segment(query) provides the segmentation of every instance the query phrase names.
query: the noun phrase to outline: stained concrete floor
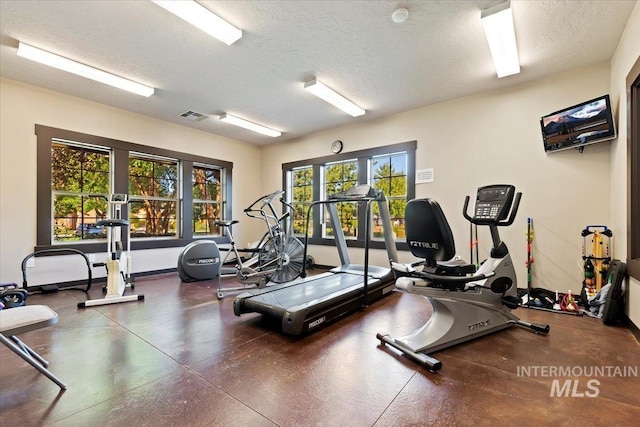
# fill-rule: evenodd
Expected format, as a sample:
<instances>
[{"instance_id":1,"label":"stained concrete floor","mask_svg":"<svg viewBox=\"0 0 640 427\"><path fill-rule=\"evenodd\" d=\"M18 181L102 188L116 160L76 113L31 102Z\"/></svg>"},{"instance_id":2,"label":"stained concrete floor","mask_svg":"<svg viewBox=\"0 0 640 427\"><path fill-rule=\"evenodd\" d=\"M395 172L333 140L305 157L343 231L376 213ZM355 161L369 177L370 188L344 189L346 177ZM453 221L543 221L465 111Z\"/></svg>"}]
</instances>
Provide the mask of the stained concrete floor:
<instances>
[{"instance_id":1,"label":"stained concrete floor","mask_svg":"<svg viewBox=\"0 0 640 427\"><path fill-rule=\"evenodd\" d=\"M0 424L4 426L281 426L580 425L635 426L640 418L640 378L636 376L552 376L547 372L523 375L525 367L554 367L587 368L608 366L629 367L640 375L640 344L627 328L606 326L596 319L519 309L515 312L524 320L552 325L548 337L515 327L436 353L444 368L433 374L386 346L381 346L375 334L382 331L398 337L414 331L431 316L431 307L423 297L396 292L308 336L297 338L280 334L255 314L233 315L233 294L218 302L212 282L182 283L175 273L137 279L136 292L145 294L145 301L78 309L76 303L87 298L83 292L67 290L53 294L29 296L28 304L46 304L59 313L59 324L20 335L21 339L49 360L51 370L69 385L65 392L4 347L0 348ZM559 398L552 388L565 385L570 380L571 392L564 388ZM100 286L94 286L89 297L100 298ZM224 279L230 287L234 279Z\"/></svg>"}]
</instances>

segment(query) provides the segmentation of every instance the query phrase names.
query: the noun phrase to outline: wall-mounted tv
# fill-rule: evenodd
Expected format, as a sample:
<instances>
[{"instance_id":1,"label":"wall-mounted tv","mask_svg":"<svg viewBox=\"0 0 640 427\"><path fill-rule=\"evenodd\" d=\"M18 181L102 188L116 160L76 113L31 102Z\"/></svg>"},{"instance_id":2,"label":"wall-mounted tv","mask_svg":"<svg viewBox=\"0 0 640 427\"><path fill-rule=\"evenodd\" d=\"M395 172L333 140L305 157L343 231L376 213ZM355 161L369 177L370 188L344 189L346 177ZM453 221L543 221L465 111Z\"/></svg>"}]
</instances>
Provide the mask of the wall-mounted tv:
<instances>
[{"instance_id":1,"label":"wall-mounted tv","mask_svg":"<svg viewBox=\"0 0 640 427\"><path fill-rule=\"evenodd\" d=\"M551 113L540 118L540 122L543 138L544 148L546 153L575 148L582 150L584 146L615 138L616 134L609 94Z\"/></svg>"}]
</instances>

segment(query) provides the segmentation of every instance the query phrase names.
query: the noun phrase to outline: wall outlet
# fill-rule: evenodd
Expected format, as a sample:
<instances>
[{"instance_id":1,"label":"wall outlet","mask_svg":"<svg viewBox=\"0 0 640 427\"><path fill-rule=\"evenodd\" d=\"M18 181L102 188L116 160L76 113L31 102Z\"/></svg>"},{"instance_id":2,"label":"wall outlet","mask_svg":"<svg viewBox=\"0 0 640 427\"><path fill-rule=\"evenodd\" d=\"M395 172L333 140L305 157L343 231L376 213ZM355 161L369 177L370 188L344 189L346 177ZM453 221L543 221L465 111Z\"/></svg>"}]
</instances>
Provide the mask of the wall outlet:
<instances>
[{"instance_id":1,"label":"wall outlet","mask_svg":"<svg viewBox=\"0 0 640 427\"><path fill-rule=\"evenodd\" d=\"M26 267L29 268L34 268L35 266L35 257L31 257L31 258L27 260Z\"/></svg>"}]
</instances>

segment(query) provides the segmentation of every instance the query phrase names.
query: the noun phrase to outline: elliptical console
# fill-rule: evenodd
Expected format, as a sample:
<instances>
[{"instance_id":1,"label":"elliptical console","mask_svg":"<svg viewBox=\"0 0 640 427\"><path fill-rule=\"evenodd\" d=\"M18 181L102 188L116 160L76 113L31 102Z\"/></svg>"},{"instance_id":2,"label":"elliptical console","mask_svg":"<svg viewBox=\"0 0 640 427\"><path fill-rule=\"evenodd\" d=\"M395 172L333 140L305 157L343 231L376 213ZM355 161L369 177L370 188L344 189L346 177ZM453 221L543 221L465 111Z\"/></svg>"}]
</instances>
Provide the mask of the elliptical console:
<instances>
[{"instance_id":1,"label":"elliptical console","mask_svg":"<svg viewBox=\"0 0 640 427\"><path fill-rule=\"evenodd\" d=\"M513 203L515 191L515 187L511 185L491 185L479 188L477 193L474 214L472 218L468 216L467 211L469 196L466 196L463 213L466 219L477 225L489 225L504 226L511 225L516 215L522 193L518 193L516 197L516 202L511 211L512 213L511 217L508 222L503 222L508 216Z\"/></svg>"}]
</instances>

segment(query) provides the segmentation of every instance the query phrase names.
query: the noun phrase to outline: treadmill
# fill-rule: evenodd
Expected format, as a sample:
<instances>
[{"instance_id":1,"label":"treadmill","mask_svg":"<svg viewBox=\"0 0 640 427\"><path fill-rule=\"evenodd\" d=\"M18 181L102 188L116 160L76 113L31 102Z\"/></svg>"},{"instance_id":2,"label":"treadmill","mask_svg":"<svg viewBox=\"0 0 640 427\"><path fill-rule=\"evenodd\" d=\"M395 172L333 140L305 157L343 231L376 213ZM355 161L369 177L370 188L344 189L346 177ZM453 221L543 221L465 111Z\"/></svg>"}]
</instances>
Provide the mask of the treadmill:
<instances>
[{"instance_id":1,"label":"treadmill","mask_svg":"<svg viewBox=\"0 0 640 427\"><path fill-rule=\"evenodd\" d=\"M265 319L281 326L281 332L292 335L299 335L311 332L323 325L339 318L391 293L395 288L395 278L390 266L392 262L397 262L396 246L391 223L388 201L383 192L368 185L359 185L342 192L331 195L327 201L317 201L312 203L307 214L307 229L309 222L309 215L314 206L319 204L326 205L338 252L340 257L341 265L323 274L306 277L305 264L300 278L294 281L261 289L248 291L238 295L234 302L234 313L238 316L244 313L260 312ZM339 202L358 202L366 207L365 224L365 245L364 264L351 264L346 241L336 206ZM383 228L385 244L390 263L388 267L370 266L368 262L371 205L376 202ZM305 233L305 258L308 246L308 233Z\"/></svg>"}]
</instances>

